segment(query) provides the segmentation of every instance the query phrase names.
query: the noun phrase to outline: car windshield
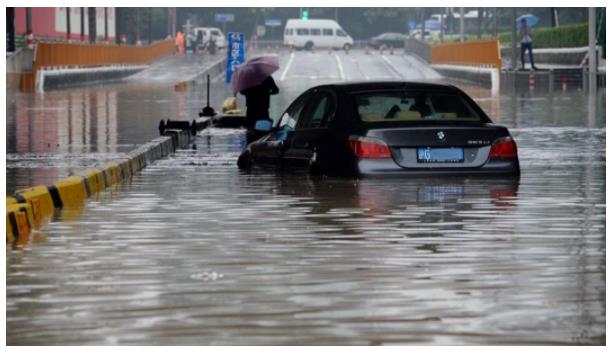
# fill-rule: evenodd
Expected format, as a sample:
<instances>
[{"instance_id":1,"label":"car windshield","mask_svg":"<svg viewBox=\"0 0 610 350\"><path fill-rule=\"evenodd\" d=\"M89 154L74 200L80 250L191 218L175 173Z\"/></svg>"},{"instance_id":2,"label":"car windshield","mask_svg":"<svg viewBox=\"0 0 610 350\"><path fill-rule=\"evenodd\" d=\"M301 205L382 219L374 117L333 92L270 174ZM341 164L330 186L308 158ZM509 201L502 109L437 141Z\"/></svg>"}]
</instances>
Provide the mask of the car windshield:
<instances>
[{"instance_id":1,"label":"car windshield","mask_svg":"<svg viewBox=\"0 0 610 350\"><path fill-rule=\"evenodd\" d=\"M480 114L475 111L460 95L444 92L404 91L394 92L362 93L353 95L360 120L366 123L385 122L410 122L430 120L455 121L484 121Z\"/></svg>"}]
</instances>

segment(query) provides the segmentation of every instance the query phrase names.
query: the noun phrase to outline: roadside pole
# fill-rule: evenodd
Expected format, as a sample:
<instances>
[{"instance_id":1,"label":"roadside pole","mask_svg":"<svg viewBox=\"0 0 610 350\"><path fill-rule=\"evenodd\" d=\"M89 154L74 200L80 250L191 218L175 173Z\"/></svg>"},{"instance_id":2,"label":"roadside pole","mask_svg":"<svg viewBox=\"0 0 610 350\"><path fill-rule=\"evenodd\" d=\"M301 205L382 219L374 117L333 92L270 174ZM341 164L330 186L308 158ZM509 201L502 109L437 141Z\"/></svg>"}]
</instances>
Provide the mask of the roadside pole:
<instances>
[{"instance_id":1,"label":"roadside pole","mask_svg":"<svg viewBox=\"0 0 610 350\"><path fill-rule=\"evenodd\" d=\"M464 43L464 8L462 7L460 7L460 42Z\"/></svg>"},{"instance_id":2,"label":"roadside pole","mask_svg":"<svg viewBox=\"0 0 610 350\"><path fill-rule=\"evenodd\" d=\"M589 61L589 93L594 94L596 90L597 84L597 66L596 43L596 7L588 7L588 41L589 45L588 49Z\"/></svg>"},{"instance_id":3,"label":"roadside pole","mask_svg":"<svg viewBox=\"0 0 610 350\"><path fill-rule=\"evenodd\" d=\"M517 37L516 28L516 8L512 7L514 8L511 8L511 25L512 23L511 30L511 68L512 70L516 70L517 66L516 45L516 35Z\"/></svg>"},{"instance_id":4,"label":"roadside pole","mask_svg":"<svg viewBox=\"0 0 610 350\"><path fill-rule=\"evenodd\" d=\"M15 32L14 19L15 11L14 7L7 7L6 10L6 15L7 37L7 52L14 52L16 51L15 42Z\"/></svg>"},{"instance_id":5,"label":"roadside pole","mask_svg":"<svg viewBox=\"0 0 610 350\"><path fill-rule=\"evenodd\" d=\"M66 7L66 37L67 41L70 41L71 39L71 24L70 11L70 7Z\"/></svg>"},{"instance_id":6,"label":"roadside pole","mask_svg":"<svg viewBox=\"0 0 610 350\"><path fill-rule=\"evenodd\" d=\"M588 92L588 106L587 127L594 127L597 111L596 107L597 95L597 64L596 41L596 7L588 7L588 40L589 44L588 53L589 57Z\"/></svg>"}]
</instances>

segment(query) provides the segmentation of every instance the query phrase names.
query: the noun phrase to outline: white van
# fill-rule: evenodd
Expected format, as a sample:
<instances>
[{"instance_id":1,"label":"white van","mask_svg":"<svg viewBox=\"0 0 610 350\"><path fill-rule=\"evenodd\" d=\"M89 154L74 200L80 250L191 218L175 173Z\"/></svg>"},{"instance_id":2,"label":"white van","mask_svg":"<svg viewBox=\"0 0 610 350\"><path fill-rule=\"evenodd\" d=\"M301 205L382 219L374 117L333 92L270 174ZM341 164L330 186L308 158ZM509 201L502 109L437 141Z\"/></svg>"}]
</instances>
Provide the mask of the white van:
<instances>
[{"instance_id":1,"label":"white van","mask_svg":"<svg viewBox=\"0 0 610 350\"><path fill-rule=\"evenodd\" d=\"M199 36L199 32L203 32L201 36L202 40L199 42L197 42L198 47L204 47L211 37L214 41L217 48L222 49L226 48L227 45L225 36L222 31L218 28L212 27L195 27L194 30L194 36L195 40Z\"/></svg>"},{"instance_id":2,"label":"white van","mask_svg":"<svg viewBox=\"0 0 610 350\"><path fill-rule=\"evenodd\" d=\"M328 19L310 19L306 20L298 19L288 19L284 31L284 45L291 46L297 48L303 48L308 50L315 46L316 47L349 48L353 46L354 41L341 27L336 21Z\"/></svg>"}]
</instances>

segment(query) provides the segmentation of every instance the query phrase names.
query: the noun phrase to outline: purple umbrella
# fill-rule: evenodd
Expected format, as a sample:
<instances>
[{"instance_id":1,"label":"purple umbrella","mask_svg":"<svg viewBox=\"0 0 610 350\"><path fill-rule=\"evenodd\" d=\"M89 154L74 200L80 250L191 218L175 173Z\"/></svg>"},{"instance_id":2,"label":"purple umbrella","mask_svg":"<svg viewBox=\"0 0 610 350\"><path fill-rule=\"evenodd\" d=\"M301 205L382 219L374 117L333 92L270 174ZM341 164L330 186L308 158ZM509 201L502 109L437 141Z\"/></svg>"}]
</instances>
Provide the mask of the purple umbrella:
<instances>
[{"instance_id":1,"label":"purple umbrella","mask_svg":"<svg viewBox=\"0 0 610 350\"><path fill-rule=\"evenodd\" d=\"M232 78L232 89L235 94L246 89L260 84L273 73L279 69L279 60L278 56L262 56L253 58L238 66L237 66Z\"/></svg>"}]
</instances>

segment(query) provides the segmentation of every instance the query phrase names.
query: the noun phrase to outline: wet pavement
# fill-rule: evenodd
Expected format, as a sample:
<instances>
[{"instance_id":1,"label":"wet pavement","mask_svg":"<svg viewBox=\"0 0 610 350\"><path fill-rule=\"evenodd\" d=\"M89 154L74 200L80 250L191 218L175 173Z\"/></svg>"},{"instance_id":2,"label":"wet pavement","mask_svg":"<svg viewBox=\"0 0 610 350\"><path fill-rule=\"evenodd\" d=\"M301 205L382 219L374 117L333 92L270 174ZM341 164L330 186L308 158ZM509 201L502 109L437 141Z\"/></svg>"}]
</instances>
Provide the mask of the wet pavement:
<instances>
[{"instance_id":1,"label":"wet pavement","mask_svg":"<svg viewBox=\"0 0 610 350\"><path fill-rule=\"evenodd\" d=\"M472 86L462 86L497 121L510 127L519 147L522 176L516 179L461 178L370 180L323 178L264 172L242 173L234 163L245 142L243 130L204 130L195 140L196 149L182 150L88 201L84 208L61 212L55 220L18 245L7 247L6 299L7 345L374 345L381 344L466 345L548 345L605 344L605 293L606 167L605 88L592 98L580 91L561 91L549 96L546 92L528 91L492 97L488 91ZM35 95L17 95L14 104L7 103L7 189L52 178L112 157L156 136L158 120L172 114L190 120L204 103L201 88L178 93L164 86L129 84ZM342 69L334 56L321 51L317 71L304 72L308 53L297 52L286 72L281 69L275 75L283 94L273 99L272 115L277 115L304 88L331 80L349 80L358 68L372 79L396 73L382 57L364 56L354 62L340 55ZM416 79L423 69L396 63L401 79ZM229 94L222 83L214 83L213 106ZM282 67L286 68L291 55L282 55Z\"/></svg>"}]
</instances>

